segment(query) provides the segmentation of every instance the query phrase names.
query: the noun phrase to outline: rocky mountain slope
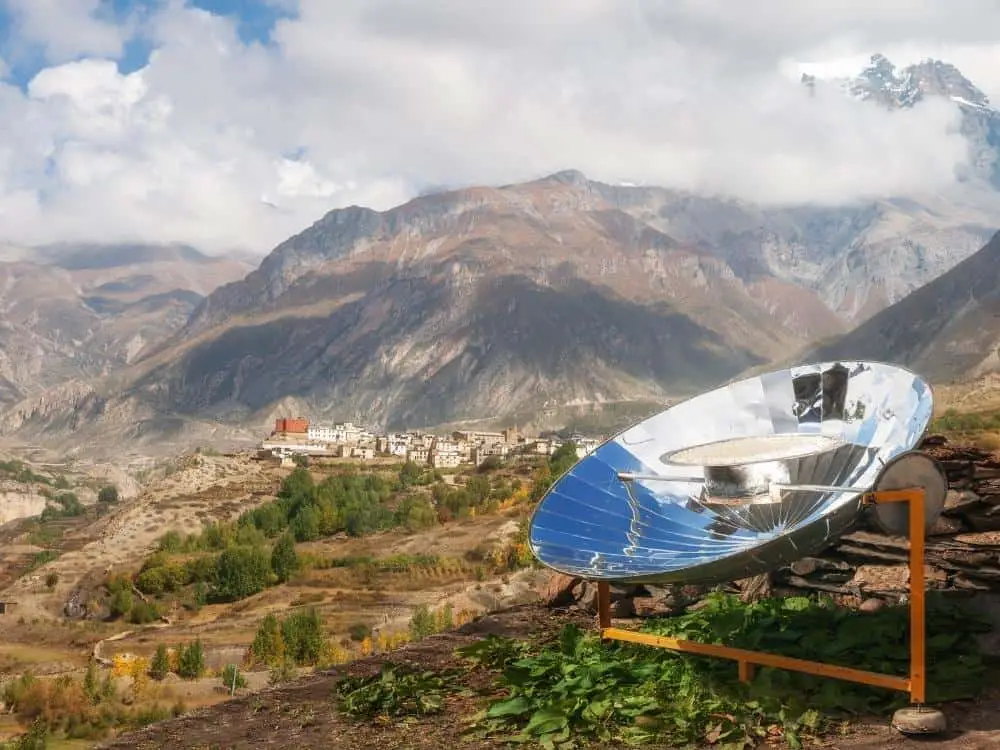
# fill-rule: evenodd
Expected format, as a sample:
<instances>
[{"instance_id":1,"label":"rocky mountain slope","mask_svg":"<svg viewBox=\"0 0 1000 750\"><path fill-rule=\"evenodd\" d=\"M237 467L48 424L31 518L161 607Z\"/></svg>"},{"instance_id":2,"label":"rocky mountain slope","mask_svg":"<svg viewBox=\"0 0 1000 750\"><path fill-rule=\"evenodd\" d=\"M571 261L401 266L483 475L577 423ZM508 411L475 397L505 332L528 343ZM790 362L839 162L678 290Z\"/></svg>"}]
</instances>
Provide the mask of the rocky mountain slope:
<instances>
[{"instance_id":1,"label":"rocky mountain slope","mask_svg":"<svg viewBox=\"0 0 1000 750\"><path fill-rule=\"evenodd\" d=\"M243 277L251 266L246 261L207 257L190 248L175 246L78 246L64 245L15 252L7 250L0 264L0 404L12 404L75 380L88 380L107 375L134 361L151 342L159 341L183 325L204 296L221 284Z\"/></svg>"},{"instance_id":2,"label":"rocky mountain slope","mask_svg":"<svg viewBox=\"0 0 1000 750\"><path fill-rule=\"evenodd\" d=\"M951 64L938 60L928 59L899 69L882 54L874 54L869 66L856 78L841 83L852 95L892 108L905 108L919 106L921 102L933 97L945 97L955 102L961 112L961 130L969 142L972 169L966 178L978 177L987 181L995 188L1000 188L1000 112L994 108L985 94Z\"/></svg>"},{"instance_id":3,"label":"rocky mountain slope","mask_svg":"<svg viewBox=\"0 0 1000 750\"><path fill-rule=\"evenodd\" d=\"M90 250L91 261L62 261L59 272L89 284L78 302L59 289L41 317L66 323L59 356L73 360L30 392L12 363L0 369L0 397L12 404L0 431L28 440L113 434L131 442L171 440L262 425L279 409L296 409L320 418L354 418L373 425L412 426L477 421L556 425L567 410L626 403L655 403L715 384L751 367L787 360L816 340L832 340L946 272L985 244L1000 225L1000 192L995 190L997 113L978 89L952 67L934 60L900 70L878 55L862 76L842 85L877 106L910 107L935 96L951 98L960 109L976 165L962 186L946 195L915 194L835 208L806 205L776 208L658 188L601 184L571 170L529 183L424 195L385 213L357 207L335 210L276 248L246 279L234 277L203 299L173 291L208 292L134 269L113 279L100 276L119 262ZM142 285L145 275L162 282L156 293ZM89 344L87 358L72 349L82 340ZM67 371L90 379L67 379Z\"/></svg>"},{"instance_id":4,"label":"rocky mountain slope","mask_svg":"<svg viewBox=\"0 0 1000 750\"><path fill-rule=\"evenodd\" d=\"M987 245L940 277L874 316L857 328L828 345L814 351L811 356L819 359L848 357L871 358L913 367L934 383L993 372L1000 369L1000 232Z\"/></svg>"},{"instance_id":5,"label":"rocky mountain slope","mask_svg":"<svg viewBox=\"0 0 1000 750\"><path fill-rule=\"evenodd\" d=\"M796 208L773 210L653 188L613 186L590 181L577 172L564 172L535 182L498 188L477 188L423 197L385 213L355 207L333 211L310 228L277 247L247 279L220 287L203 301L182 329L131 367L124 389L72 394L72 419L63 406L19 408L12 419L31 436L119 418L132 424L163 418L260 425L279 400L289 397L316 418L355 418L374 425L411 426L478 420L529 422L543 412L558 422L560 407L628 401L661 402L729 378L750 366L781 358L813 341L841 333L867 309L878 309L979 244L986 225L943 219L936 208L910 202L885 202L848 209ZM863 273L867 286L851 276Z\"/></svg>"}]
</instances>

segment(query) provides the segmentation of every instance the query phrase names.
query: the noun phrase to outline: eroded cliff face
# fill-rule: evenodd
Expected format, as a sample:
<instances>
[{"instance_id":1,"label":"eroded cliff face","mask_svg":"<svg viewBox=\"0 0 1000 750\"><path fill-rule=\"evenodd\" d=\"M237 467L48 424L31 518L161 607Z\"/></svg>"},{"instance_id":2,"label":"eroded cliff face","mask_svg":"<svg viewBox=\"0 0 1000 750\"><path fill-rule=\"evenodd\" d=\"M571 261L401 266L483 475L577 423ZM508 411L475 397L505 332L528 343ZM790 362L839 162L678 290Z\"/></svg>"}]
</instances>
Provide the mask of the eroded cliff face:
<instances>
[{"instance_id":1,"label":"eroded cliff face","mask_svg":"<svg viewBox=\"0 0 1000 750\"><path fill-rule=\"evenodd\" d=\"M174 246L66 246L25 250L22 258L0 261L0 305L4 313L0 325L0 404L8 405L32 398L73 381L95 380L111 376L139 358L142 353L183 326L201 300L219 285L240 278L252 268L244 261L206 257L189 248Z\"/></svg>"},{"instance_id":2,"label":"eroded cliff face","mask_svg":"<svg viewBox=\"0 0 1000 750\"><path fill-rule=\"evenodd\" d=\"M935 280L879 313L848 334L812 352L811 356L824 359L848 356L874 358L915 368L933 382L938 383L1000 371L1000 326L996 323L1000 310L1000 232L985 247Z\"/></svg>"},{"instance_id":3,"label":"eroded cliff face","mask_svg":"<svg viewBox=\"0 0 1000 750\"><path fill-rule=\"evenodd\" d=\"M42 513L48 500L33 488L26 487L18 483L0 479L0 525L7 523L14 520L36 516Z\"/></svg>"}]
</instances>

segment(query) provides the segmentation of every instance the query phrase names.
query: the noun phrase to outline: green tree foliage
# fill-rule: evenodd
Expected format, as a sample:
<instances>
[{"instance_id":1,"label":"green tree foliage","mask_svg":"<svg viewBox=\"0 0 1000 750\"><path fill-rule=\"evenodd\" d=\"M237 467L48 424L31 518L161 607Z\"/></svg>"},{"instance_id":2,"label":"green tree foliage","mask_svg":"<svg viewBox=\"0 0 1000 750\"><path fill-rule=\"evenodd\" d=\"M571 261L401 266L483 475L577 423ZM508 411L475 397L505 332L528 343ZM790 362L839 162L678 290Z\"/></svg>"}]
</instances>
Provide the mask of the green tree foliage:
<instances>
[{"instance_id":1,"label":"green tree foliage","mask_svg":"<svg viewBox=\"0 0 1000 750\"><path fill-rule=\"evenodd\" d=\"M292 575L300 569L300 561L295 548L295 541L291 533L282 535L272 549L271 560L271 567L278 581L282 583L287 582Z\"/></svg>"},{"instance_id":2,"label":"green tree foliage","mask_svg":"<svg viewBox=\"0 0 1000 750\"><path fill-rule=\"evenodd\" d=\"M113 579L109 582L109 607L111 618L125 617L131 610L134 602L131 586L131 582L127 578L121 577Z\"/></svg>"},{"instance_id":3,"label":"green tree foliage","mask_svg":"<svg viewBox=\"0 0 1000 750\"><path fill-rule=\"evenodd\" d=\"M165 678L170 670L169 655L165 644L161 643L158 645L150 665L149 673L152 678L156 680L161 680Z\"/></svg>"},{"instance_id":4,"label":"green tree foliage","mask_svg":"<svg viewBox=\"0 0 1000 750\"><path fill-rule=\"evenodd\" d=\"M52 499L52 504L47 505L40 517L42 521L58 518L69 517L76 517L81 515L85 512L85 508L74 493L70 492L61 492Z\"/></svg>"},{"instance_id":5,"label":"green tree foliage","mask_svg":"<svg viewBox=\"0 0 1000 750\"><path fill-rule=\"evenodd\" d=\"M418 641L435 633L437 628L436 619L434 615L425 604L420 604L415 609L411 618L410 628L411 640Z\"/></svg>"},{"instance_id":6,"label":"green tree foliage","mask_svg":"<svg viewBox=\"0 0 1000 750\"><path fill-rule=\"evenodd\" d=\"M153 604L139 600L134 602L128 614L128 621L134 624L147 624L157 620L160 616L160 610Z\"/></svg>"},{"instance_id":7,"label":"green tree foliage","mask_svg":"<svg viewBox=\"0 0 1000 750\"><path fill-rule=\"evenodd\" d=\"M322 622L317 612L312 607L306 610L295 612L287 616L281 623L281 634L285 647L285 657L300 666L316 665L320 657L323 645Z\"/></svg>"},{"instance_id":8,"label":"green tree foliage","mask_svg":"<svg viewBox=\"0 0 1000 750\"><path fill-rule=\"evenodd\" d=\"M401 468L399 474L399 485L403 490L418 483L423 473L423 471L419 465L412 461L406 461Z\"/></svg>"},{"instance_id":9,"label":"green tree foliage","mask_svg":"<svg viewBox=\"0 0 1000 750\"><path fill-rule=\"evenodd\" d=\"M185 679L196 679L202 675L205 669L204 658L204 650L200 638L187 646L179 648L178 669L178 675Z\"/></svg>"},{"instance_id":10,"label":"green tree foliage","mask_svg":"<svg viewBox=\"0 0 1000 750\"><path fill-rule=\"evenodd\" d=\"M169 553L173 553L180 552L183 547L183 539L179 533L174 530L170 530L158 539L158 551Z\"/></svg>"},{"instance_id":11,"label":"green tree foliage","mask_svg":"<svg viewBox=\"0 0 1000 750\"><path fill-rule=\"evenodd\" d=\"M269 556L263 549L250 547L231 547L220 554L216 562L214 586L211 597L217 601L234 601L254 595L268 586L271 573L271 562Z\"/></svg>"},{"instance_id":12,"label":"green tree foliage","mask_svg":"<svg viewBox=\"0 0 1000 750\"><path fill-rule=\"evenodd\" d=\"M117 487L113 485L109 485L100 489L98 496L98 501L102 503L111 504L119 502L119 493Z\"/></svg>"},{"instance_id":13,"label":"green tree foliage","mask_svg":"<svg viewBox=\"0 0 1000 750\"><path fill-rule=\"evenodd\" d=\"M221 675L221 681L224 687L231 690L244 688L247 686L247 682L243 674L239 672L237 665L231 664L227 664L224 668Z\"/></svg>"},{"instance_id":14,"label":"green tree foliage","mask_svg":"<svg viewBox=\"0 0 1000 750\"><path fill-rule=\"evenodd\" d=\"M424 497L408 495L402 499L398 505L394 515L396 525L403 526L412 533L434 527L438 521L438 512Z\"/></svg>"},{"instance_id":15,"label":"green tree foliage","mask_svg":"<svg viewBox=\"0 0 1000 750\"><path fill-rule=\"evenodd\" d=\"M577 446L574 442L566 442L554 451L549 460L549 468L553 478L557 478L564 473L578 461Z\"/></svg>"},{"instance_id":16,"label":"green tree foliage","mask_svg":"<svg viewBox=\"0 0 1000 750\"><path fill-rule=\"evenodd\" d=\"M95 661L91 660L88 665L84 678L82 687L84 694L89 701L95 705L100 702L100 685L97 665Z\"/></svg>"},{"instance_id":17,"label":"green tree foliage","mask_svg":"<svg viewBox=\"0 0 1000 750\"><path fill-rule=\"evenodd\" d=\"M170 560L166 553L156 553L146 560L136 578L136 587L143 593L147 595L160 596L168 592L174 592L191 582L190 572L184 565Z\"/></svg>"},{"instance_id":18,"label":"green tree foliage","mask_svg":"<svg viewBox=\"0 0 1000 750\"><path fill-rule=\"evenodd\" d=\"M320 659L324 642L321 619L315 609L310 609L294 612L282 620L270 613L259 624L255 637L248 650L247 661L250 666L264 664L274 669L285 665L314 666Z\"/></svg>"},{"instance_id":19,"label":"green tree foliage","mask_svg":"<svg viewBox=\"0 0 1000 750\"><path fill-rule=\"evenodd\" d=\"M951 407L940 416L931 422L931 430L944 432L965 433L1000 430L1000 411L959 412Z\"/></svg>"},{"instance_id":20,"label":"green tree foliage","mask_svg":"<svg viewBox=\"0 0 1000 750\"><path fill-rule=\"evenodd\" d=\"M285 659L285 647L281 629L281 623L274 614L268 614L263 618L258 627L255 637L248 650L247 661L250 666L262 664L272 667L283 663Z\"/></svg>"},{"instance_id":21,"label":"green tree foliage","mask_svg":"<svg viewBox=\"0 0 1000 750\"><path fill-rule=\"evenodd\" d=\"M242 515L236 524L241 527L253 527L269 539L291 529L296 541L308 541L345 531L352 536L358 536L392 527L395 521L394 514L385 504L392 492L392 486L376 474L347 474L328 477L317 485L305 469L295 469L284 481L276 499Z\"/></svg>"}]
</instances>

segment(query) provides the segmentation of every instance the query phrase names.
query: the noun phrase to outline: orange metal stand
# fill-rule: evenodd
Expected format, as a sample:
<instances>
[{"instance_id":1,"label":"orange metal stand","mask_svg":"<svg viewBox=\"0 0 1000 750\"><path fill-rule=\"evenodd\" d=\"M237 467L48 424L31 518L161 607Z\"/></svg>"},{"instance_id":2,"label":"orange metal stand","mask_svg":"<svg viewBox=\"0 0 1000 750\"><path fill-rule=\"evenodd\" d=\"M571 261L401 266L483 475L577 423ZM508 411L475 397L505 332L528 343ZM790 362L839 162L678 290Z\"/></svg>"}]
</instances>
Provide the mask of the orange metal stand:
<instances>
[{"instance_id":1,"label":"orange metal stand","mask_svg":"<svg viewBox=\"0 0 1000 750\"><path fill-rule=\"evenodd\" d=\"M868 493L864 503L909 502L910 676L900 677L760 652L653 635L624 629L611 627L610 600L610 586L606 582L598 584L598 617L602 639L629 642L696 654L737 660L739 680L749 683L756 665L783 669L908 692L912 703L923 704L926 699L926 676L925 669L926 635L924 491L921 487Z\"/></svg>"}]
</instances>

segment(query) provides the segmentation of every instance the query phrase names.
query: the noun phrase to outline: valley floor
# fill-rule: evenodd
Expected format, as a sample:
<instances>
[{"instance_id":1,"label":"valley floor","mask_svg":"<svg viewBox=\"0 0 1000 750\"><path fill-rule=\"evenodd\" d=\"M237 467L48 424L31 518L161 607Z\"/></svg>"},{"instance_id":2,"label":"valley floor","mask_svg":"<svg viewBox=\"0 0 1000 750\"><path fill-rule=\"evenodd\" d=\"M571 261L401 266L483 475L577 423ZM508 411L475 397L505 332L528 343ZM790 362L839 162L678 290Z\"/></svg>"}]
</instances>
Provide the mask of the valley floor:
<instances>
[{"instance_id":1,"label":"valley floor","mask_svg":"<svg viewBox=\"0 0 1000 750\"><path fill-rule=\"evenodd\" d=\"M295 748L306 750L335 747L339 750L436 750L440 748L496 748L509 746L502 740L477 738L468 734L469 718L484 705L491 690L492 674L482 670L469 670L454 650L492 634L517 638L536 638L554 635L564 625L571 622L585 628L594 627L593 617L579 611L552 610L540 605L525 605L482 617L455 631L436 635L388 654L370 657L329 671L319 672L283 686L229 701L125 735L101 747L116 750L193 749ZM464 669L463 682L471 694L451 697L443 713L429 717L384 723L353 720L337 712L334 685L344 676L376 674L385 662L414 666L426 670ZM855 725L846 735L824 740L820 746L833 750L906 750L926 747L944 750L992 750L1000 745L1000 690L994 690L978 701L951 704L945 707L950 730L946 736L924 739L906 739L890 729L888 717L873 717ZM667 750L666 746L650 745L651 750Z\"/></svg>"}]
</instances>

